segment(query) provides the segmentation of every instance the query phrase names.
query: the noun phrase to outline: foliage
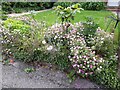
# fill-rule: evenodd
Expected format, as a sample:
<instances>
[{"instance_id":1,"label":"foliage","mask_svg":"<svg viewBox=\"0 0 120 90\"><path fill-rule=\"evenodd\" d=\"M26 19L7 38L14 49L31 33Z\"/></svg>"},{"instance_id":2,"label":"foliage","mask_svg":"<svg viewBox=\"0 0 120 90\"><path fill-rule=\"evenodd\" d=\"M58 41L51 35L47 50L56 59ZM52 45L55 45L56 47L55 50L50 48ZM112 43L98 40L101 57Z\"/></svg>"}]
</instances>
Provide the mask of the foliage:
<instances>
[{"instance_id":1,"label":"foliage","mask_svg":"<svg viewBox=\"0 0 120 90\"><path fill-rule=\"evenodd\" d=\"M118 71L117 67L118 63L117 61L118 59L117 55L111 55L109 59L108 57L105 61L105 63L101 71L102 72L96 72L91 78L91 80L93 80L97 83L103 85L108 88L113 88L117 90L119 90L120 88L120 78L118 78L117 69Z\"/></svg>"},{"instance_id":2,"label":"foliage","mask_svg":"<svg viewBox=\"0 0 120 90\"><path fill-rule=\"evenodd\" d=\"M97 29L99 25L96 23L95 22L92 17L86 17L86 22L82 22L82 25L81 24L81 23L75 23L78 25L76 25L79 30L80 33L84 35L83 36L86 42L87 46L91 47L91 43L88 42L92 41L90 39L94 37ZM84 28L79 28L79 27L83 26L82 27Z\"/></svg>"},{"instance_id":3,"label":"foliage","mask_svg":"<svg viewBox=\"0 0 120 90\"><path fill-rule=\"evenodd\" d=\"M118 28L118 37L120 37L120 23L119 21ZM120 47L120 38L118 38L119 45Z\"/></svg>"},{"instance_id":4,"label":"foliage","mask_svg":"<svg viewBox=\"0 0 120 90\"><path fill-rule=\"evenodd\" d=\"M88 10L104 10L106 7L106 3L104 2L79 2L80 5L83 9ZM53 6L59 6L59 5L63 7L69 7L73 5L74 4L79 3L77 2L57 2L53 4L55 5Z\"/></svg>"},{"instance_id":5,"label":"foliage","mask_svg":"<svg viewBox=\"0 0 120 90\"><path fill-rule=\"evenodd\" d=\"M119 89L120 87L120 83L119 79L117 75L117 71L118 59L116 53L116 49L117 47L115 42L114 44L114 37L113 39L114 34L112 34L108 33L103 30L101 30L95 22L90 18L85 22L83 23L79 22L74 24L69 23L69 17L73 17L68 15L67 17L65 16L62 24L57 23L52 26L48 28L47 29L45 22L43 21L39 23L35 19L33 15L32 18L24 17L22 17L14 19L7 19L7 20L3 22L2 29L1 33L3 37L3 39L1 42L3 47L2 54L7 55L8 55L8 58L13 57L14 57L18 60L21 60L25 62L46 62L51 63L56 65L57 64L59 68L65 70L65 69L69 70L72 69L68 77L71 77L73 81L75 77L74 75L76 74L82 76L80 77L85 77L90 78L95 81L97 79L96 83L104 85L111 88L115 88ZM79 5L77 4L70 7L64 8L60 6L58 6L58 13L62 12L62 10L65 14L75 13L68 10L76 6L75 10ZM26 69L26 72L31 72L31 69ZM62 18L61 14L60 17Z\"/></svg>"},{"instance_id":6,"label":"foliage","mask_svg":"<svg viewBox=\"0 0 120 90\"><path fill-rule=\"evenodd\" d=\"M118 61L116 53L116 43L114 43L114 40L113 35L104 31L99 28L96 30L95 31L93 27L94 33L91 33L95 36L94 37L90 37L90 41L88 42L92 45L89 47L87 46L87 42L85 39L85 37L86 33L83 34L82 31L86 28L84 24L83 26L83 23L77 23L73 25L69 23L71 25L67 28L69 29L63 29L67 27L65 23L64 22L63 26L60 24L56 24L52 26L52 27L48 29L45 39L47 43L51 44L58 51L62 50L63 46L64 48L64 50L70 52L68 53L64 52L64 54L68 55L69 63L70 61L73 68L69 76L68 74L69 79L70 78L70 76L73 81L75 77L75 73L83 77L88 77L90 78L99 84L105 85L106 87L115 88L119 88L119 84L120 84L117 74L117 63ZM104 42L105 44L102 43L102 47L100 42ZM97 45L101 45L99 47L97 47L95 46ZM109 48L110 46L110 45L114 48ZM101 38L105 38L103 39L101 41ZM99 48L103 48L104 49L99 49ZM96 47L96 48L94 50L94 47ZM67 32L65 31L68 30ZM105 54L107 53L108 55ZM98 52L99 50L99 54ZM96 80L97 78L97 82ZM96 41L98 42L95 42ZM102 51L103 50L105 51Z\"/></svg>"},{"instance_id":7,"label":"foliage","mask_svg":"<svg viewBox=\"0 0 120 90\"><path fill-rule=\"evenodd\" d=\"M55 2L2 2L2 10L8 13L14 13L12 12L18 13L26 11L35 10L39 10L48 9L53 7L53 3Z\"/></svg>"},{"instance_id":8,"label":"foliage","mask_svg":"<svg viewBox=\"0 0 120 90\"><path fill-rule=\"evenodd\" d=\"M57 58L58 56L58 61L57 61L59 65L61 65L59 64L66 66L64 67L69 67L70 65L69 59L68 58L69 50L69 46L68 39L66 37L66 32L67 34L66 29L65 23L63 26L61 24L57 24L56 22L56 24L49 28L45 35L45 38L46 42L53 46L55 47L53 48L57 51L55 52L58 52ZM72 29L69 27L68 30L68 32ZM59 60L60 57L60 62Z\"/></svg>"},{"instance_id":9,"label":"foliage","mask_svg":"<svg viewBox=\"0 0 120 90\"><path fill-rule=\"evenodd\" d=\"M3 23L5 28L10 29L10 32L14 31L12 32L16 33L20 32L19 33L24 35L25 34L29 34L30 30L30 26L26 24L25 25L22 21L10 19L8 19Z\"/></svg>"},{"instance_id":10,"label":"foliage","mask_svg":"<svg viewBox=\"0 0 120 90\"><path fill-rule=\"evenodd\" d=\"M23 70L27 73L30 73L34 71L34 68L26 68Z\"/></svg>"},{"instance_id":11,"label":"foliage","mask_svg":"<svg viewBox=\"0 0 120 90\"><path fill-rule=\"evenodd\" d=\"M12 11L11 3L9 2L5 2L3 3L2 4L2 9L3 11L9 13L7 12L8 10L10 14Z\"/></svg>"},{"instance_id":12,"label":"foliage","mask_svg":"<svg viewBox=\"0 0 120 90\"><path fill-rule=\"evenodd\" d=\"M7 13L3 11L0 11L1 16L0 17L2 20L5 20L9 17L6 15Z\"/></svg>"},{"instance_id":13,"label":"foliage","mask_svg":"<svg viewBox=\"0 0 120 90\"><path fill-rule=\"evenodd\" d=\"M105 56L106 57L110 57L110 56L115 54L117 50L117 48L118 48L116 43L114 41L114 34L110 34L109 32L105 32L105 31L100 29L99 27L96 32L96 35L91 42L92 44L92 49L97 51L95 52L103 56L104 57Z\"/></svg>"},{"instance_id":14,"label":"foliage","mask_svg":"<svg viewBox=\"0 0 120 90\"><path fill-rule=\"evenodd\" d=\"M2 43L3 47L3 53L9 52L7 53L9 54L10 52L10 56L12 55L19 60L21 60L27 62L34 60L34 59L31 58L31 55L35 52L33 51L43 45L42 43L43 37L44 39L44 34L45 26L43 25L44 23L40 24L39 22L38 27L36 23L33 19L30 18L24 17L20 19L24 19L23 21L14 19L9 19L3 22L2 32L1 31L3 38L3 39L1 43Z\"/></svg>"},{"instance_id":15,"label":"foliage","mask_svg":"<svg viewBox=\"0 0 120 90\"><path fill-rule=\"evenodd\" d=\"M102 73L97 73L96 76L92 77L96 79L94 80L95 82L104 86L108 88L113 88L117 90L119 90L120 88L120 79L119 79L117 74L115 70L114 72L112 69L105 69L100 72Z\"/></svg>"},{"instance_id":16,"label":"foliage","mask_svg":"<svg viewBox=\"0 0 120 90\"><path fill-rule=\"evenodd\" d=\"M60 19L61 19L62 23L65 22L70 22L71 19L74 20L74 17L77 12L81 12L79 11L83 9L78 7L81 5L78 3L76 4L75 4L69 7L63 8L65 7L59 6L58 6L54 8L56 12Z\"/></svg>"},{"instance_id":17,"label":"foliage","mask_svg":"<svg viewBox=\"0 0 120 90\"><path fill-rule=\"evenodd\" d=\"M99 65L102 65L103 59L96 55L95 56L95 51L91 51L91 49L88 49L90 48L86 46L86 42L85 41L83 37L82 39L83 34L79 33L79 29L75 28L79 25L75 24L75 25L70 24L70 28L69 26L66 33L66 29L63 29L62 25L60 24L55 24L57 25L53 25L49 30L46 35L46 41L56 47L57 50L60 51L63 49L64 49L64 54L67 55L68 55L69 58L68 58L71 63L75 69L75 71L81 75L83 77L89 76L90 75L94 73L92 72L96 72L94 71L100 67L100 68L103 67ZM66 28L65 24L63 24L64 28L65 28ZM65 51L68 51L67 54ZM83 71L82 73L80 72ZM80 66L81 65L83 66Z\"/></svg>"},{"instance_id":18,"label":"foliage","mask_svg":"<svg viewBox=\"0 0 120 90\"><path fill-rule=\"evenodd\" d=\"M101 58L97 55L95 55L95 51L90 51L92 50L88 47L84 46L85 45L81 42L85 42L83 38L79 38L77 39L73 39L75 40L77 44L71 47L71 53L69 57L73 67L75 68L75 70L80 76L85 77L89 77L89 76L94 74L95 72L100 71L101 71L102 65L104 62L103 58Z\"/></svg>"},{"instance_id":19,"label":"foliage","mask_svg":"<svg viewBox=\"0 0 120 90\"><path fill-rule=\"evenodd\" d=\"M76 3L74 2L56 2L55 1L54 6L61 6L67 8L65 7L69 7L73 5L74 4Z\"/></svg>"},{"instance_id":20,"label":"foliage","mask_svg":"<svg viewBox=\"0 0 120 90\"><path fill-rule=\"evenodd\" d=\"M86 10L104 10L106 7L106 3L104 2L84 2L80 3L81 7Z\"/></svg>"},{"instance_id":21,"label":"foliage","mask_svg":"<svg viewBox=\"0 0 120 90\"><path fill-rule=\"evenodd\" d=\"M98 27L98 24L96 24L92 17L86 17L86 22L83 22L84 29L83 30L81 33L87 38L89 38L89 36L94 36L95 33Z\"/></svg>"}]
</instances>

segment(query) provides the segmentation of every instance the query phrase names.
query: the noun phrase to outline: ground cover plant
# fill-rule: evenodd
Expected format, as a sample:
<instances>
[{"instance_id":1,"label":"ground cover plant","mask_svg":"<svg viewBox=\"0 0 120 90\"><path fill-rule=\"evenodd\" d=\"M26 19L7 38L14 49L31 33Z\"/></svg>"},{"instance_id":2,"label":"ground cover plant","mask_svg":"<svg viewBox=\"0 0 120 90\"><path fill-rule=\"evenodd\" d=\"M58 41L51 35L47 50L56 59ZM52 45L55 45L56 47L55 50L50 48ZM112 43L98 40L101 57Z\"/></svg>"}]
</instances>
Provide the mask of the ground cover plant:
<instances>
[{"instance_id":1,"label":"ground cover plant","mask_svg":"<svg viewBox=\"0 0 120 90\"><path fill-rule=\"evenodd\" d=\"M76 13L81 10L78 3L69 7L64 7L60 6L56 7L57 9L58 17L52 10L45 12L39 13L34 15L34 13L30 15L22 17L16 18L10 18L6 20L2 23L1 30L2 28L1 33L3 37L3 39L1 42L3 47L2 54L6 56L7 57L3 57L4 61L8 60L8 58L13 58L26 62L42 62L53 63L51 64L56 65L62 70L69 70L70 68L70 75L72 72L72 76L73 78L76 74L77 75L83 78L88 78L91 80L95 81L96 83L104 85L106 87L111 88L120 89L120 80L118 77L117 73L118 57L117 55L118 43L116 43L114 38L115 34L106 31L101 29L101 28L105 29L105 27L103 23L104 17L111 14L111 12L105 11L99 11L101 12L93 11L81 11L81 13ZM89 13L89 16L94 16L95 20L90 17L87 17L87 19L83 18L83 14L84 15L88 16ZM56 24L55 22L57 17L61 18L60 19ZM26 68L27 72L31 72L31 70ZM41 16L47 16L45 17L39 17ZM72 21L74 16L74 21ZM75 15L73 16L73 14L77 14ZM97 20L98 22L96 23Z\"/></svg>"}]
</instances>

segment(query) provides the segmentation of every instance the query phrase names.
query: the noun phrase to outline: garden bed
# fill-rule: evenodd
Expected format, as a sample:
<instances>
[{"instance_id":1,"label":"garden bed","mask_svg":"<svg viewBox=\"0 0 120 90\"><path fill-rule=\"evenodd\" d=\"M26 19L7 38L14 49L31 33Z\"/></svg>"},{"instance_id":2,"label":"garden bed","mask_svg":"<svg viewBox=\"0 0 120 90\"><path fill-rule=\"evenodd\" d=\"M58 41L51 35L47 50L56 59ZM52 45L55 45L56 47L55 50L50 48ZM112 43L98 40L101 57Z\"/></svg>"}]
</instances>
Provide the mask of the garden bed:
<instances>
[{"instance_id":1,"label":"garden bed","mask_svg":"<svg viewBox=\"0 0 120 90\"><path fill-rule=\"evenodd\" d=\"M3 46L2 55L3 53L3 62L5 63L9 62L13 62L13 59L19 60L28 63L49 63L61 70L67 71L68 72L68 76L72 81L75 80L76 76L87 78L99 84L104 85L104 87L120 89L120 78L118 78L118 73L117 75L118 67L117 69L118 61L117 51L118 49L118 43L116 37L119 38L117 34L118 34L118 30L113 33L111 33L114 29L113 25L115 24L113 22L110 27L106 30L107 22L105 25L106 20L110 21L108 20L110 19L106 18L112 14L114 16L111 12L107 11L82 11L82 8L79 8L79 4L76 4L69 7L65 8L61 6L57 6L54 11L56 11L58 16L58 17L55 14L52 10L39 13L33 13L29 15L15 18L10 18L6 20L1 24L3 24L1 34L2 32L3 39L1 42ZM57 20L59 16L60 20ZM81 11L81 13L77 13Z\"/></svg>"}]
</instances>

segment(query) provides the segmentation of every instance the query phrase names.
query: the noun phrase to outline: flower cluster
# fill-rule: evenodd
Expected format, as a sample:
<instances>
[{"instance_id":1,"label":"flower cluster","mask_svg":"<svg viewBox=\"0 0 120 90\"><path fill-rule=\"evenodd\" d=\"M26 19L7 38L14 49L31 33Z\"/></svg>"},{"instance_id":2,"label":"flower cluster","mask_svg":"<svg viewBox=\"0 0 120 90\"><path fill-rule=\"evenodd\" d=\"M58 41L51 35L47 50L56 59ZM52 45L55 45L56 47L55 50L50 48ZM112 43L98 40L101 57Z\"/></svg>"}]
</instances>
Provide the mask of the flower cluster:
<instances>
[{"instance_id":1,"label":"flower cluster","mask_svg":"<svg viewBox=\"0 0 120 90\"><path fill-rule=\"evenodd\" d=\"M105 32L105 31L100 29L100 27L99 27L96 32L95 35L94 39L93 37L90 43L92 44L92 49L97 51L97 53L102 55L103 56L108 56L109 58L110 55L114 55L116 51L117 47L117 46L114 42L114 34L110 34L109 32Z\"/></svg>"},{"instance_id":2,"label":"flower cluster","mask_svg":"<svg viewBox=\"0 0 120 90\"><path fill-rule=\"evenodd\" d=\"M96 71L100 71L102 69L102 65L104 61L103 58L102 58L97 55L95 55L95 51L93 51L88 47L85 46L82 40L77 42L79 42L79 44L70 48L71 52L69 58L72 63L73 68L74 67L78 74L79 74L83 77L85 77L91 75Z\"/></svg>"},{"instance_id":3,"label":"flower cluster","mask_svg":"<svg viewBox=\"0 0 120 90\"><path fill-rule=\"evenodd\" d=\"M73 67L76 71L79 74L83 77L85 77L91 75L96 71L100 71L102 69L102 65L104 61L103 58L102 58L98 55L96 55L95 51L94 51L89 47L87 47L86 42L84 36L81 32L84 30L84 25L83 27L82 23L78 23L74 24L70 24L70 25L66 30L66 24L60 25L62 24L56 24L51 27L47 32L46 37L48 42L50 42L57 47L59 47L56 49L61 49L61 46L65 46L66 47L65 49L69 50L68 58L71 63ZM67 29L67 33L66 31Z\"/></svg>"}]
</instances>

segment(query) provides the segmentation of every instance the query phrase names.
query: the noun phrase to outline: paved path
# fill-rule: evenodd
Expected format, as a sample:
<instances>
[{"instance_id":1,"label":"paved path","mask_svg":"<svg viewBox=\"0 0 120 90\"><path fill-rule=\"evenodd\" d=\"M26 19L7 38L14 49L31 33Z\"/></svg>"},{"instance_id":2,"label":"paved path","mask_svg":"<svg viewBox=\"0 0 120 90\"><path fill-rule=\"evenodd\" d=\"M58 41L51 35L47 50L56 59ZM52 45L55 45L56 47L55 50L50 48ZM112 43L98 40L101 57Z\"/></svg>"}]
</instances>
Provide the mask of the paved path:
<instances>
[{"instance_id":1,"label":"paved path","mask_svg":"<svg viewBox=\"0 0 120 90\"><path fill-rule=\"evenodd\" d=\"M78 79L80 78L76 79L73 83L70 83L68 78L67 77L65 73L58 70L57 71L51 70L47 68L42 68L42 67L35 69L37 70L33 72L28 74L25 72L24 71L25 68L30 67L32 66L29 66L21 62L16 62L12 65L3 65L2 70L2 87L5 88L97 88L99 87L95 84L87 80L83 79Z\"/></svg>"},{"instance_id":2,"label":"paved path","mask_svg":"<svg viewBox=\"0 0 120 90\"><path fill-rule=\"evenodd\" d=\"M8 14L8 17L19 17L19 16L31 14L31 12L26 12L22 13L16 13ZM46 9L46 10L34 11L36 13L47 11L52 9Z\"/></svg>"}]
</instances>

